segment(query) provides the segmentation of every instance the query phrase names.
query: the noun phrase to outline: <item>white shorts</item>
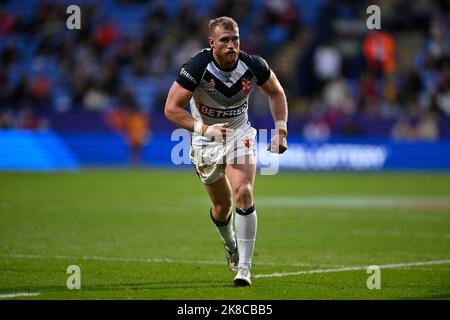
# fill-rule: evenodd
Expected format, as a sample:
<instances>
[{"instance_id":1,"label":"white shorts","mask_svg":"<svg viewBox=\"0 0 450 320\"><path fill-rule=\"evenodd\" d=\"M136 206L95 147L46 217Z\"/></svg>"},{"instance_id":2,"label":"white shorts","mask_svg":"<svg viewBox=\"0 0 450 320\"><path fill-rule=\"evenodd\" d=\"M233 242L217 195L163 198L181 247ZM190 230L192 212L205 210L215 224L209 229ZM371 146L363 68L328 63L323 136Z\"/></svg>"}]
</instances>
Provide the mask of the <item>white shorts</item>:
<instances>
[{"instance_id":1,"label":"white shorts","mask_svg":"<svg viewBox=\"0 0 450 320\"><path fill-rule=\"evenodd\" d=\"M212 184L225 176L225 165L232 163L240 163L237 159L243 160L243 156L252 155L256 157L255 141L256 137L256 129L250 126L247 130L240 130L239 134L231 136L225 143L217 143L213 142L201 147L197 147L191 144L190 154L190 158L197 174L204 184Z\"/></svg>"}]
</instances>

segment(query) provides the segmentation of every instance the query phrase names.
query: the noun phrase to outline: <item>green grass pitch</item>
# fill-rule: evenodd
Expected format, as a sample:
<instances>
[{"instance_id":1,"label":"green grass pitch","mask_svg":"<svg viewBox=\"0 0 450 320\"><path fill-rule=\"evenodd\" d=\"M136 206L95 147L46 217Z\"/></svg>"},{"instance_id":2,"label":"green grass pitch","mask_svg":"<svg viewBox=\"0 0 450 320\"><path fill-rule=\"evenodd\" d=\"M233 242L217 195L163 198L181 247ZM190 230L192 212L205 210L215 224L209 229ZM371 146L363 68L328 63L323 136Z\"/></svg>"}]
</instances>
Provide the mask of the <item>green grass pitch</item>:
<instances>
[{"instance_id":1,"label":"green grass pitch","mask_svg":"<svg viewBox=\"0 0 450 320\"><path fill-rule=\"evenodd\" d=\"M417 173L285 173L272 176L256 176L255 201L258 214L258 231L253 264L253 286L238 289L232 285L233 274L227 269L222 245L209 217L209 200L199 180L192 172L179 171L129 170L85 170L74 173L0 173L0 299L6 299L8 294L29 293L36 296L18 296L17 299L311 299L450 299L450 175ZM81 271L81 290L69 290L66 286L68 265L78 265ZM368 265L378 265L381 269L381 289L367 289Z\"/></svg>"}]
</instances>

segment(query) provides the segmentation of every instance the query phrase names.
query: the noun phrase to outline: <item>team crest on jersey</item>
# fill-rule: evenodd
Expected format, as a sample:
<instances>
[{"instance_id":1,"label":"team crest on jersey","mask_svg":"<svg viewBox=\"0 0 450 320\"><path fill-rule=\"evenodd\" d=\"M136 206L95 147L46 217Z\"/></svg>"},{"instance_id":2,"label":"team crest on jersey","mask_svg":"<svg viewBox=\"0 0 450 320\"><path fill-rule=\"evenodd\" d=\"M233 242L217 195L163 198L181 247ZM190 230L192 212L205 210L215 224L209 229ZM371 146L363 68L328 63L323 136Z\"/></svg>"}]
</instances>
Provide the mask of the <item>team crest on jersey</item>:
<instances>
[{"instance_id":1,"label":"team crest on jersey","mask_svg":"<svg viewBox=\"0 0 450 320\"><path fill-rule=\"evenodd\" d=\"M211 79L208 84L208 87L209 91L214 91L215 89L215 83L214 79Z\"/></svg>"},{"instance_id":2,"label":"team crest on jersey","mask_svg":"<svg viewBox=\"0 0 450 320\"><path fill-rule=\"evenodd\" d=\"M250 91L250 82L249 80L244 78L242 81L242 89L245 94L248 94Z\"/></svg>"},{"instance_id":3,"label":"team crest on jersey","mask_svg":"<svg viewBox=\"0 0 450 320\"><path fill-rule=\"evenodd\" d=\"M245 140L244 138L244 146L248 149L249 149L253 146L253 142L250 138L246 138Z\"/></svg>"}]
</instances>

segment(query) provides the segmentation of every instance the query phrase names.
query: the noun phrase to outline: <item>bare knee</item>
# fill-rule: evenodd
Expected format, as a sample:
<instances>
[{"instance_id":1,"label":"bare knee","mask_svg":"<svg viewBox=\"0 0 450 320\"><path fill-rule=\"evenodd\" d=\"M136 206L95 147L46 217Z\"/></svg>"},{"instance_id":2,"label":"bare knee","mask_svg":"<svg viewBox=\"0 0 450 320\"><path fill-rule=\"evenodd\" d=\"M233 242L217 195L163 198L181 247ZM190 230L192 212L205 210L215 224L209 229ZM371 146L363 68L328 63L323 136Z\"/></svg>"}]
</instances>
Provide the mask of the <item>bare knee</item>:
<instances>
[{"instance_id":1,"label":"bare knee","mask_svg":"<svg viewBox=\"0 0 450 320\"><path fill-rule=\"evenodd\" d=\"M253 205L253 185L250 183L245 183L240 185L236 188L236 189L234 193L236 202L236 207L241 208L247 208Z\"/></svg>"}]
</instances>

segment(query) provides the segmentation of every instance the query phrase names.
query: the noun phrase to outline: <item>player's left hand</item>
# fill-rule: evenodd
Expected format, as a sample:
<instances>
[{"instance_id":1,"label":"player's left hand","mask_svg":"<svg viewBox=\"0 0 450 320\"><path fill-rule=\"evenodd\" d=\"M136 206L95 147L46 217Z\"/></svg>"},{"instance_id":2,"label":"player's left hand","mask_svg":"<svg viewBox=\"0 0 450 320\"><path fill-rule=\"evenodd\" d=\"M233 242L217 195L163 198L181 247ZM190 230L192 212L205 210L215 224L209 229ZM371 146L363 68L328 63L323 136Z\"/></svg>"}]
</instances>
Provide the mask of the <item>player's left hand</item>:
<instances>
[{"instance_id":1,"label":"player's left hand","mask_svg":"<svg viewBox=\"0 0 450 320\"><path fill-rule=\"evenodd\" d=\"M286 135L287 137L287 132L283 130L279 130L277 134L273 137L272 138L270 144L267 149L269 152L274 153L280 154L284 153L287 149L287 147L288 149Z\"/></svg>"}]
</instances>

